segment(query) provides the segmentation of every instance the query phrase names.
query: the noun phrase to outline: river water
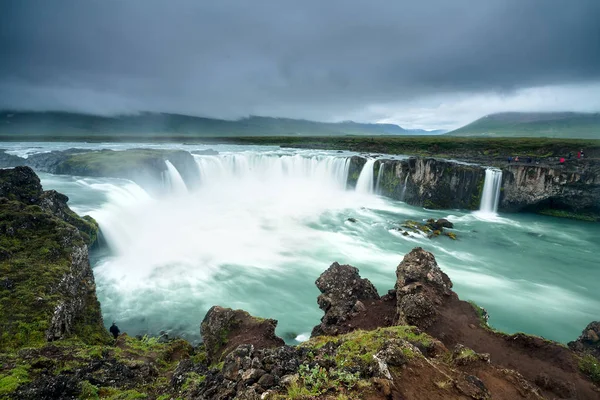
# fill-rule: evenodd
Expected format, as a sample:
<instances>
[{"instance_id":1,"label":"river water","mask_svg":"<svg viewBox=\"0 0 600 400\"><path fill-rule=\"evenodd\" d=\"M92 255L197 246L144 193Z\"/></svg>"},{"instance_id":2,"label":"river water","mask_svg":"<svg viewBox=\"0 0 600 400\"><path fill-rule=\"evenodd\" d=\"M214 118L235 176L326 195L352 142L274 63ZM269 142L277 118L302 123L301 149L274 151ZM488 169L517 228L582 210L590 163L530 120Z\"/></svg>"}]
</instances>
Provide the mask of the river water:
<instances>
[{"instance_id":1,"label":"river water","mask_svg":"<svg viewBox=\"0 0 600 400\"><path fill-rule=\"evenodd\" d=\"M600 225L528 214L495 214L487 209L482 212L428 210L378 196L373 177L361 177L357 190L346 190L344 182L348 172L347 153L283 149L273 147L213 145L219 156L194 156L202 178L198 189L189 192L174 166L168 165L164 194L152 196L135 183L122 179L63 176L40 173L44 188L57 190L70 196L70 206L78 213L91 215L100 223L106 246L90 254L106 325L116 320L121 330L133 334L168 332L197 340L201 320L212 305L241 308L257 316L279 319L277 333L291 343L305 339L322 315L315 301L319 293L313 281L334 261L359 267L361 275L371 280L382 294L395 285L395 269L405 254L418 245L434 253L442 269L450 276L461 299L475 301L490 312L490 325L505 332L524 332L563 342L575 339L590 321L600 319L600 262ZM70 147L123 149L136 147L153 148L207 149L202 145L146 144L0 143L0 147L20 156ZM444 236L432 239L416 235L407 238L394 229L406 219L421 220L431 218L447 218L455 223L456 242Z\"/></svg>"}]
</instances>

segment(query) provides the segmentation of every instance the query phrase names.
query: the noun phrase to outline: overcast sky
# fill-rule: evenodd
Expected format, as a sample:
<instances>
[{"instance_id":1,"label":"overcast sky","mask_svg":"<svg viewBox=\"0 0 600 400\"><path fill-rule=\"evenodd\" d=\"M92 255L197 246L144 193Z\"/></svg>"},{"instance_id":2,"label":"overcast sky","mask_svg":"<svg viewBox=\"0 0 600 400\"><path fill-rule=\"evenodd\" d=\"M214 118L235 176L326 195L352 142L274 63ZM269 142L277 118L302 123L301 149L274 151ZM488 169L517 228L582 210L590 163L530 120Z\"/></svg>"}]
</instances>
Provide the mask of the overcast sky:
<instances>
[{"instance_id":1,"label":"overcast sky","mask_svg":"<svg viewBox=\"0 0 600 400\"><path fill-rule=\"evenodd\" d=\"M278 116L329 121L348 120L397 123L408 128L455 128L481 116L498 111L600 111L600 0L362 0L271 0L169 0L35 1L25 0L0 0L0 108L39 110L64 110L103 114L157 111L236 119L248 115Z\"/></svg>"}]
</instances>

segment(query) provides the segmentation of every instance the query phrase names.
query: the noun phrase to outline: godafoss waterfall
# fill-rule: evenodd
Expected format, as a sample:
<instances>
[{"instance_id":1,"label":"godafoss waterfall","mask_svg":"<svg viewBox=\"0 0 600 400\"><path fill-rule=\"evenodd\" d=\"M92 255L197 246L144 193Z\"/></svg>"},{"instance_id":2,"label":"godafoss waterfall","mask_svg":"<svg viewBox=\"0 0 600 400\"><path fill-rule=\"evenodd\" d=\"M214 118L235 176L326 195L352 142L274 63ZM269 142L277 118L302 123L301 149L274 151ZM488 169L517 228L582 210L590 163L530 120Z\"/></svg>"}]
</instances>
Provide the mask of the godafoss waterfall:
<instances>
[{"instance_id":1,"label":"godafoss waterfall","mask_svg":"<svg viewBox=\"0 0 600 400\"><path fill-rule=\"evenodd\" d=\"M516 187L522 172L495 170L403 158L363 157L347 152L297 150L250 146L212 146L213 152L200 145L158 145L55 143L2 143L10 156L26 157L39 174L45 189L54 189L69 196L69 204L76 212L93 216L101 226L102 238L91 254L105 324L116 321L127 334L157 334L162 331L198 340L198 324L213 304L247 310L253 315L280 320L276 331L289 342L304 340L322 315L314 299L319 295L313 281L333 262L353 265L378 288L392 288L395 269L407 252L418 246L435 253L440 266L451 278L459 297L472 300L489 310L491 326L506 332L522 331L564 342L576 338L584 325L597 318L600 307L598 258L600 230L599 224L527 214L502 212L501 202L508 209L516 204L518 195L532 190ZM71 155L59 163L49 161L55 151L74 147L90 150L109 149L120 151L143 147L151 150L133 153L138 157L163 153L158 161L144 157L146 168L126 169L128 175L116 175L116 160L108 171L97 172L90 162L84 175L79 165L90 157L113 157L117 152L106 151ZM422 221L443 218L453 221L457 240L400 230L406 220ZM447 210L433 210L435 204L448 204ZM447 176L460 167L460 175ZM524 180L534 173L523 172Z\"/></svg>"}]
</instances>

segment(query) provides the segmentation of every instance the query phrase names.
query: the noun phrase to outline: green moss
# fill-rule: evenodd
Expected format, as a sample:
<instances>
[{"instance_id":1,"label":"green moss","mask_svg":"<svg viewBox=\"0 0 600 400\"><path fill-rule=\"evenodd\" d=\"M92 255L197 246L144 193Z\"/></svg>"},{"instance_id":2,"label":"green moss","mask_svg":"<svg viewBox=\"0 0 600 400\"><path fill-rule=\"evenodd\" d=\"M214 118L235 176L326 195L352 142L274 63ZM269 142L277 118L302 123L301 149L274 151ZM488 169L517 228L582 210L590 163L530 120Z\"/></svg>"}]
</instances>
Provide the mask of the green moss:
<instances>
[{"instance_id":1,"label":"green moss","mask_svg":"<svg viewBox=\"0 0 600 400\"><path fill-rule=\"evenodd\" d=\"M73 226L44 211L39 206L30 206L14 201L0 200L0 232L10 232L0 235L0 252L10 256L0 262L0 276L10 282L12 286L0 288L0 309L11 311L0 313L0 352L27 346L39 346L45 343L45 335L55 308L64 298L65 294L56 290L64 276L71 273L71 255L74 248L86 245L79 236L73 234ZM100 307L93 291L86 300L88 307L80 318L75 321L74 334L88 343L106 343L108 334L101 323Z\"/></svg>"},{"instance_id":2,"label":"green moss","mask_svg":"<svg viewBox=\"0 0 600 400\"><path fill-rule=\"evenodd\" d=\"M109 400L124 400L147 399L148 395L140 392L136 390L121 390L113 388L102 388L98 391L101 398Z\"/></svg>"},{"instance_id":3,"label":"green moss","mask_svg":"<svg viewBox=\"0 0 600 400\"><path fill-rule=\"evenodd\" d=\"M580 359L579 363L579 367L580 371L592 380L595 384L600 384L600 361L594 357L590 355L586 355Z\"/></svg>"},{"instance_id":4,"label":"green moss","mask_svg":"<svg viewBox=\"0 0 600 400\"><path fill-rule=\"evenodd\" d=\"M454 357L455 362L461 363L466 361L468 362L477 361L479 358L476 352L469 348L465 347L463 347L460 352L456 355Z\"/></svg>"},{"instance_id":5,"label":"green moss","mask_svg":"<svg viewBox=\"0 0 600 400\"><path fill-rule=\"evenodd\" d=\"M469 204L469 209L471 210L475 210L479 209L483 192L483 189L485 181L485 177L482 177L478 182L476 191L475 192L472 196L470 201Z\"/></svg>"},{"instance_id":6,"label":"green moss","mask_svg":"<svg viewBox=\"0 0 600 400\"><path fill-rule=\"evenodd\" d=\"M17 390L19 386L30 382L28 367L24 366L17 366L6 373L8 374L0 374L0 398L6 397Z\"/></svg>"},{"instance_id":7,"label":"green moss","mask_svg":"<svg viewBox=\"0 0 600 400\"><path fill-rule=\"evenodd\" d=\"M444 235L448 237L453 240L457 240L457 235L453 232L444 232Z\"/></svg>"},{"instance_id":8,"label":"green moss","mask_svg":"<svg viewBox=\"0 0 600 400\"><path fill-rule=\"evenodd\" d=\"M198 388L199 386L203 384L206 379L206 376L192 372L187 375L187 377L182 387L182 391L187 391L191 389L194 390Z\"/></svg>"},{"instance_id":9,"label":"green moss","mask_svg":"<svg viewBox=\"0 0 600 400\"><path fill-rule=\"evenodd\" d=\"M81 384L81 394L79 395L79 399L82 400L94 399L99 399L98 391L99 393L99 391L97 386L93 385L89 382L84 380Z\"/></svg>"},{"instance_id":10,"label":"green moss","mask_svg":"<svg viewBox=\"0 0 600 400\"><path fill-rule=\"evenodd\" d=\"M336 351L335 360L338 366L343 367L348 367L360 365L369 365L374 364L374 356L383 346L389 339L401 339L413 344L428 347L432 345L432 340L428 335L418 332L417 328L409 326L393 326L395 327L381 328L371 331L366 331L358 330L335 338L324 336L312 338L300 346L317 349L332 341L341 343ZM419 355L411 352L407 350L407 355L411 358Z\"/></svg>"}]
</instances>

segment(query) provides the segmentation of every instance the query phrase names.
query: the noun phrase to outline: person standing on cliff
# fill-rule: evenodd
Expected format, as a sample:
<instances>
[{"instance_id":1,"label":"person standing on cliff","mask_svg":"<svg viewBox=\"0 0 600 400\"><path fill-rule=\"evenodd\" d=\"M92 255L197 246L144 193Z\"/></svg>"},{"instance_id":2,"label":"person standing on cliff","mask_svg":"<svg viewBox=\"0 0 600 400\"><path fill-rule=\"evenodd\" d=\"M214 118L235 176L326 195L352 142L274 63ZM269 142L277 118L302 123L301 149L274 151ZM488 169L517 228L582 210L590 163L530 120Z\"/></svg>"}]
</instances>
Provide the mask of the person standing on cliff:
<instances>
[{"instance_id":1,"label":"person standing on cliff","mask_svg":"<svg viewBox=\"0 0 600 400\"><path fill-rule=\"evenodd\" d=\"M114 339L117 339L120 332L119 328L116 326L115 322L113 322L109 330L113 335Z\"/></svg>"},{"instance_id":2,"label":"person standing on cliff","mask_svg":"<svg viewBox=\"0 0 600 400\"><path fill-rule=\"evenodd\" d=\"M580 159L581 159L583 155L583 151L581 150L580 150L577 155L577 158Z\"/></svg>"}]
</instances>

